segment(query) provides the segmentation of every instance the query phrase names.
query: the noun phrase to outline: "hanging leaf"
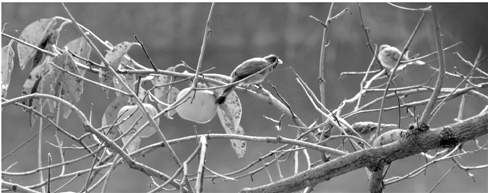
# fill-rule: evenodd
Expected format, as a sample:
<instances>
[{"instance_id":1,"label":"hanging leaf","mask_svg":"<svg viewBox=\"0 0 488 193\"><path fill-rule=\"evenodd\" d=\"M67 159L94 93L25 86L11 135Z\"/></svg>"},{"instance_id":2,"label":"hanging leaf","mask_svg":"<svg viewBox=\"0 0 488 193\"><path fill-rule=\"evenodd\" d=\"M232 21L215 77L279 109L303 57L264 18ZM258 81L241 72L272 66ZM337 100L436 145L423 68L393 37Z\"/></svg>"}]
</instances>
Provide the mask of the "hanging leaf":
<instances>
[{"instance_id":1,"label":"hanging leaf","mask_svg":"<svg viewBox=\"0 0 488 193\"><path fill-rule=\"evenodd\" d=\"M15 53L12 48L12 45L13 41L11 40L8 45L4 46L2 49L2 64L1 73L2 77L1 81L1 95L2 97L6 97L8 88L9 86L11 74L13 70L14 65L13 58L15 57Z\"/></svg>"},{"instance_id":2,"label":"hanging leaf","mask_svg":"<svg viewBox=\"0 0 488 193\"><path fill-rule=\"evenodd\" d=\"M46 65L45 69L46 73L47 74L42 77L42 87L40 91L41 93L55 96L55 93L51 86L53 79L51 75L51 74L53 70L51 65ZM57 105L56 107L57 102L54 101L49 99L41 99L45 102L42 104L46 103L48 104L50 112L53 113L57 110Z\"/></svg>"},{"instance_id":3,"label":"hanging leaf","mask_svg":"<svg viewBox=\"0 0 488 193\"><path fill-rule=\"evenodd\" d=\"M80 99L83 92L83 78L69 74L61 70L56 67L53 67L53 72L51 76L53 79L51 83L52 89L54 90L55 96L60 96L64 99L72 104L77 103ZM65 48L62 53L57 55L52 61L52 65L53 64L67 71L80 76L80 73L76 63L66 48ZM72 110L66 106L63 109L63 118L66 120ZM62 92L58 93L62 88Z\"/></svg>"},{"instance_id":4,"label":"hanging leaf","mask_svg":"<svg viewBox=\"0 0 488 193\"><path fill-rule=\"evenodd\" d=\"M22 96L34 93L37 93L40 86L41 78L46 74L45 69L45 63L43 63L32 70L29 76L26 80L23 86L22 92L21 94ZM40 103L39 99L33 98L35 99L30 99L27 101L23 101L22 103L27 106L32 108L34 110L39 110L40 108ZM37 119L37 115L35 115L31 110L29 113L29 125L32 127L36 120Z\"/></svg>"},{"instance_id":5,"label":"hanging leaf","mask_svg":"<svg viewBox=\"0 0 488 193\"><path fill-rule=\"evenodd\" d=\"M126 149L128 153L136 152L135 151L139 148L141 140L142 140L141 137L135 137L127 147ZM122 138L123 142L124 140L127 141L130 137L125 136L127 137ZM125 142L124 143L125 145Z\"/></svg>"},{"instance_id":6,"label":"hanging leaf","mask_svg":"<svg viewBox=\"0 0 488 193\"><path fill-rule=\"evenodd\" d=\"M73 104L77 103L80 99L83 92L83 80L81 77L70 75L72 74L65 74L64 77L63 89L64 91L64 99L68 101L72 104ZM77 75L81 75L81 74L78 67L76 63L68 52L69 51L65 50L64 54L66 54L68 59L66 64L65 65L65 70ZM65 107L63 111L64 119L67 119L71 111L71 109L67 107Z\"/></svg>"},{"instance_id":7,"label":"hanging leaf","mask_svg":"<svg viewBox=\"0 0 488 193\"><path fill-rule=\"evenodd\" d=\"M180 91L179 89L173 86L168 84L172 82L174 78L172 76L157 74L156 75L155 73L153 81L152 79L153 84L156 88L154 90L154 94L158 100L169 105L175 102L177 96ZM164 115L169 119L173 119L172 116L176 113L176 109L173 109ZM159 103L158 101L158 107L161 111L167 108L169 106ZM173 71L174 73L175 67L170 67L166 70L169 71Z\"/></svg>"},{"instance_id":8,"label":"hanging leaf","mask_svg":"<svg viewBox=\"0 0 488 193\"><path fill-rule=\"evenodd\" d=\"M221 123L225 130L229 134L244 134L244 129L239 125L241 120L242 112L242 106L240 100L234 90L227 97L226 102L218 106L217 111L218 116ZM231 143L239 158L243 158L246 148L246 141L240 140L230 139ZM225 88L215 89L215 93L222 93ZM208 84L213 87L218 85L210 83ZM225 82L227 81L219 80Z\"/></svg>"},{"instance_id":9,"label":"hanging leaf","mask_svg":"<svg viewBox=\"0 0 488 193\"><path fill-rule=\"evenodd\" d=\"M115 88L123 91L127 93L129 93L131 92L127 90L119 80L115 77L113 77L113 81L114 85ZM123 82L124 81L127 85L127 81L125 76L120 76ZM116 96L120 96L122 94L119 92L115 92Z\"/></svg>"},{"instance_id":10,"label":"hanging leaf","mask_svg":"<svg viewBox=\"0 0 488 193\"><path fill-rule=\"evenodd\" d=\"M102 117L102 122L101 126L103 127L108 126L113 124L117 118L118 113L122 107L126 106L129 99L129 97L125 95L120 95L112 101L108 107L106 108L104 113ZM118 129L116 125L114 128L108 128L101 131L104 135L106 135L109 139L113 140L116 134L116 132ZM99 141L97 137L93 135L96 141Z\"/></svg>"},{"instance_id":11,"label":"hanging leaf","mask_svg":"<svg viewBox=\"0 0 488 193\"><path fill-rule=\"evenodd\" d=\"M42 41L46 39L46 36L50 34L45 32L50 32L56 24L56 17L51 18L46 18L40 19L30 24L21 32L20 39L35 46L39 46ZM19 60L19 64L22 70L24 69L26 65L36 54L36 50L26 45L17 42L17 49Z\"/></svg>"},{"instance_id":12,"label":"hanging leaf","mask_svg":"<svg viewBox=\"0 0 488 193\"><path fill-rule=\"evenodd\" d=\"M119 66L122 60L129 50L131 46L135 44L140 45L138 43L122 42L114 47L112 50L108 51L108 52L105 57L106 60L112 68L116 70ZM108 69L104 68L99 71L99 75L100 83L111 87L114 74L112 74L112 72ZM106 88L102 87L102 89L106 94L108 98L108 91L110 91Z\"/></svg>"},{"instance_id":13,"label":"hanging leaf","mask_svg":"<svg viewBox=\"0 0 488 193\"><path fill-rule=\"evenodd\" d=\"M105 68L101 68L99 71L99 79L101 84L108 86L112 86L113 81L112 80L114 75L109 70ZM106 88L102 87L102 88L108 99L108 91L110 91ZM101 65L105 67L106 67L106 64L103 62L101 62Z\"/></svg>"},{"instance_id":14,"label":"hanging leaf","mask_svg":"<svg viewBox=\"0 0 488 193\"><path fill-rule=\"evenodd\" d=\"M246 150L247 144L246 146L246 141L244 140L230 139L231 144L233 148L238 156L238 158L243 158L244 155ZM237 131L236 129L236 133L231 133L234 134L238 134L245 135L244 130L239 124Z\"/></svg>"},{"instance_id":15,"label":"hanging leaf","mask_svg":"<svg viewBox=\"0 0 488 193\"><path fill-rule=\"evenodd\" d=\"M218 109L219 114L218 114L222 124L231 124L231 127L236 128L240 123L241 118L242 114L242 106L239 98L235 92L236 91L232 91L227 97L225 103L221 104ZM220 88L215 90L216 93L222 93L224 89L225 88ZM209 84L213 87L217 86L217 85L210 83ZM222 117L220 116L225 114L227 116L220 118ZM226 120L223 123L222 120ZM226 81L220 80L221 81L225 82Z\"/></svg>"},{"instance_id":16,"label":"hanging leaf","mask_svg":"<svg viewBox=\"0 0 488 193\"><path fill-rule=\"evenodd\" d=\"M83 36L82 36L66 44L65 47L67 47L70 51L79 56L86 59L89 59L90 55L92 49L90 45ZM75 57L74 59L75 61L85 65L89 66L88 62L85 61ZM80 68L79 70L82 77L83 76L85 75L85 70Z\"/></svg>"},{"instance_id":17,"label":"hanging leaf","mask_svg":"<svg viewBox=\"0 0 488 193\"><path fill-rule=\"evenodd\" d=\"M124 76L127 83L131 90L135 91L135 87L137 80L136 74L126 74L122 75ZM128 70L133 70L134 68L134 63L135 61L129 58L128 60L125 56L122 60L121 64L119 68L119 69Z\"/></svg>"}]
</instances>

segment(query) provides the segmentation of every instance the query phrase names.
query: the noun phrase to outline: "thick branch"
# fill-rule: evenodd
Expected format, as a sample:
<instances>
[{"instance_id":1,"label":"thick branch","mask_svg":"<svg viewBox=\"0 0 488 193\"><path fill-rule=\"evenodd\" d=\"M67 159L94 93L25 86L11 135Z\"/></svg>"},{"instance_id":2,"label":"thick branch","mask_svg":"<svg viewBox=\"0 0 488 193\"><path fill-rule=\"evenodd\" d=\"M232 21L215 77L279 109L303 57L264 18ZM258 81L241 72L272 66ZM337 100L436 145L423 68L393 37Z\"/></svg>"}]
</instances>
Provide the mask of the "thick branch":
<instances>
[{"instance_id":1,"label":"thick branch","mask_svg":"<svg viewBox=\"0 0 488 193\"><path fill-rule=\"evenodd\" d=\"M274 183L252 188L245 188L240 191L243 192L290 192L299 190L311 185L314 185L349 172L365 167L383 165L391 162L400 159L433 149L454 147L458 144L480 137L488 133L488 113L485 112L461 122L448 125L438 128L431 129L420 133L413 133L407 130L406 137L396 142L384 146L367 149L356 152L343 156L322 164L310 170L305 171L291 177L283 179Z\"/></svg>"}]
</instances>

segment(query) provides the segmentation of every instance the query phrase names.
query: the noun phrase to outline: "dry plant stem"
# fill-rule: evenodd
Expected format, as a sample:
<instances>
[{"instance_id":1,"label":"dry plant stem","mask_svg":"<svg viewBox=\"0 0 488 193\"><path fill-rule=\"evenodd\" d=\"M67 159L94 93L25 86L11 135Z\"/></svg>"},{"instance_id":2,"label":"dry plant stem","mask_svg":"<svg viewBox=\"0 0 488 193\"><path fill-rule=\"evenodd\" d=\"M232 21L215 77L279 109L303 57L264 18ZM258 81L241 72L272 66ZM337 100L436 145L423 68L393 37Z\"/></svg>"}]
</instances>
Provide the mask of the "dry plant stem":
<instances>
[{"instance_id":1,"label":"dry plant stem","mask_svg":"<svg viewBox=\"0 0 488 193\"><path fill-rule=\"evenodd\" d=\"M400 159L433 149L454 147L459 144L488 134L488 130L486 126L488 123L488 112L474 116L461 122L443 126L438 128L432 128L424 132L414 134L411 132L407 133L408 137L384 146L357 151L341 157L319 165L307 171L300 172L298 175L289 177L270 184L252 188L244 188L240 192L290 192L299 190L309 186L323 182L337 176L365 167L379 165L384 165Z\"/></svg>"},{"instance_id":2,"label":"dry plant stem","mask_svg":"<svg viewBox=\"0 0 488 193\"><path fill-rule=\"evenodd\" d=\"M432 7L432 17L434 25L434 29L435 35L436 45L438 53L439 68L439 72L435 86L435 88L429 99L429 101L423 112L421 117L419 121L419 126L424 124L428 124L430 122L432 117L431 113L433 109L436 102L436 99L440 93L444 79L445 73L445 60L443 48L443 44L441 36L440 27L439 21L437 15L436 7Z\"/></svg>"},{"instance_id":3,"label":"dry plant stem","mask_svg":"<svg viewBox=\"0 0 488 193\"><path fill-rule=\"evenodd\" d=\"M437 51L434 51L434 52L421 56L417 57L417 58L405 61L402 61L402 63L407 63L411 61L414 61L423 59L431 56L437 54ZM362 75L368 73L366 72L341 72L340 77L339 75L339 80L342 80L342 77L345 75ZM458 45L463 42L458 42L450 46L443 49L445 51ZM369 73L376 73L382 71L380 70L374 70ZM488 76L488 74L484 72L483 73L480 69L476 69L479 71L487 76ZM372 52L374 52L373 49ZM379 60L378 63L379 65ZM456 51L455 53L457 53ZM464 60L463 58L462 60Z\"/></svg>"},{"instance_id":4,"label":"dry plant stem","mask_svg":"<svg viewBox=\"0 0 488 193\"><path fill-rule=\"evenodd\" d=\"M469 66L469 67L473 67L474 65L470 62L465 59L457 52L454 53L465 63L463 64L465 64ZM488 73L487 73L480 69L476 67L476 70L485 76L488 76ZM476 61L475 62L476 64Z\"/></svg>"},{"instance_id":5,"label":"dry plant stem","mask_svg":"<svg viewBox=\"0 0 488 193\"><path fill-rule=\"evenodd\" d=\"M345 135L347 135L347 132L338 124L340 123L335 122L333 118L328 115L327 113L333 115L328 109L319 102L315 95L307 85L300 77L295 71L295 73L297 76L296 80L297 80L302 87L309 98L309 99L315 107L317 111L323 115L325 115L330 121L330 123L336 127ZM360 136L351 126L348 122L343 119L339 117L337 117L337 121L345 125L347 127L346 128L350 129L353 134L357 136ZM363 149L354 141L350 141L353 145L354 146L359 149ZM317 102L320 106L320 108L318 107L314 101L318 101ZM324 124L329 123L326 121L322 123ZM322 111L323 108L327 112ZM368 143L363 140L362 141L364 143ZM318 124L321 125L322 127L322 124Z\"/></svg>"},{"instance_id":6,"label":"dry plant stem","mask_svg":"<svg viewBox=\"0 0 488 193\"><path fill-rule=\"evenodd\" d=\"M475 96L479 96L474 93L476 93L480 95L484 95L480 93L472 91L473 87L468 87L470 88L466 88L458 90L448 97L448 94L440 96L435 100L441 100L447 97L446 101L449 100L453 99L462 95L466 93L473 94L475 94ZM412 102L403 104L399 106L396 106L386 107L382 109L383 111L387 111L394 110L400 108L419 106L427 104L429 101L429 99L424 99L426 100L416 101ZM380 109L370 109L368 110L362 110L348 114L345 115L345 119L356 114L367 113L376 112L380 111ZM378 98L376 99L370 103L369 103L364 106L369 106L373 103L378 102L382 98ZM487 99L484 101L488 102ZM483 99L487 97L485 96ZM362 107L359 109L363 109ZM451 89L449 92L452 91ZM394 95L390 96L393 97Z\"/></svg>"},{"instance_id":7,"label":"dry plant stem","mask_svg":"<svg viewBox=\"0 0 488 193\"><path fill-rule=\"evenodd\" d=\"M237 181L236 179L226 176L225 176L214 171L205 166L205 168L204 166L205 170L217 176L226 180ZM205 178L207 177L206 175Z\"/></svg>"},{"instance_id":8,"label":"dry plant stem","mask_svg":"<svg viewBox=\"0 0 488 193\"><path fill-rule=\"evenodd\" d=\"M302 127L301 131L307 133L308 140L309 140L314 143L315 143L319 140L310 132L306 132L310 129L306 129L307 127L301 120L299 117L293 115L286 106L271 94L270 92L263 88L258 90L258 93L253 92L249 92L248 90L237 87L237 90L241 91L245 91L242 93L248 94L257 98L260 100L264 101L269 104L276 108L283 113L293 121L295 125Z\"/></svg>"},{"instance_id":9,"label":"dry plant stem","mask_svg":"<svg viewBox=\"0 0 488 193\"><path fill-rule=\"evenodd\" d=\"M374 51L374 56L372 60L369 65L365 75L362 80L360 84L360 90L358 94L359 99L358 97L357 103L354 110L356 110L358 109L361 102L361 99L363 94L363 90L369 88L370 84L369 85L365 85L366 81L367 78L371 69L374 64L375 60L377 53L377 48L375 48ZM368 44L369 46L369 43Z\"/></svg>"},{"instance_id":10,"label":"dry plant stem","mask_svg":"<svg viewBox=\"0 0 488 193\"><path fill-rule=\"evenodd\" d=\"M160 129L158 124L152 118L148 112L145 108L142 102L139 98L121 78L114 70L96 47L94 44L86 35L80 28L80 27L65 5L62 3L63 6L70 17L72 21L76 26L76 28L85 38L90 44L96 52L97 54L103 61L107 66L108 69L113 73L115 78L123 85L124 89L128 90L133 98L136 102L139 108L144 115L149 121L153 127L157 130L161 139L165 144L166 148L168 149L179 168L180 165L181 167L181 163L176 154L169 144L167 144L167 141L164 135ZM119 152L116 153L120 153L124 154L123 150ZM132 159L131 158L127 156L126 159L127 157L130 161Z\"/></svg>"},{"instance_id":11,"label":"dry plant stem","mask_svg":"<svg viewBox=\"0 0 488 193\"><path fill-rule=\"evenodd\" d=\"M445 103L445 100L449 98L461 85L469 79L474 72L478 65L481 57L481 50L482 52L481 48L478 53L478 55L476 59L477 61L472 68L466 77L464 77L462 81L454 88L452 92L450 92L448 96L441 101L432 112L430 117L434 117L436 114ZM468 84L467 84L465 88L468 87ZM463 102L462 100L461 102ZM464 98L464 95L463 96Z\"/></svg>"},{"instance_id":12,"label":"dry plant stem","mask_svg":"<svg viewBox=\"0 0 488 193\"><path fill-rule=\"evenodd\" d=\"M52 192L55 193L56 193L67 185L74 181L78 176L74 175L76 176L73 176L72 178L62 185Z\"/></svg>"},{"instance_id":13,"label":"dry plant stem","mask_svg":"<svg viewBox=\"0 0 488 193\"><path fill-rule=\"evenodd\" d=\"M28 139L16 148L11 151L4 156L3 156L1 160L3 161L4 159L8 157L15 152L21 148L26 144L29 142L40 133L38 131L37 133L33 135ZM44 125L44 128L41 129L43 130L45 129L48 128L49 125L46 125L45 127Z\"/></svg>"},{"instance_id":14,"label":"dry plant stem","mask_svg":"<svg viewBox=\"0 0 488 193\"><path fill-rule=\"evenodd\" d=\"M65 158L63 152L63 148L61 148L62 145L63 147L63 142L59 135L58 134L58 129L56 129L55 132L54 136L55 136L57 142L60 147L57 149L59 149L60 156L61 160L61 163L65 162ZM64 175L66 167L64 166L63 165L61 171L59 175Z\"/></svg>"},{"instance_id":15,"label":"dry plant stem","mask_svg":"<svg viewBox=\"0 0 488 193\"><path fill-rule=\"evenodd\" d=\"M198 82L198 78L202 64L204 54L207 40L208 38L208 34L211 33L209 28L212 12L213 12L214 2L212 2L209 13L208 18L206 22L205 32L204 33L203 40L198 61L197 66L195 72L195 77L191 87L193 89L194 87L195 89ZM188 93L190 93L189 91Z\"/></svg>"},{"instance_id":16,"label":"dry plant stem","mask_svg":"<svg viewBox=\"0 0 488 193\"><path fill-rule=\"evenodd\" d=\"M376 58L375 49L373 49L371 38L369 36L369 32L370 32L369 28L367 28L364 24L360 3L357 3L359 14L361 25L364 30L367 41L367 45L371 52L375 54L374 55L376 63L381 64L380 63ZM342 72L341 75L342 77ZM378 65L380 66L382 65Z\"/></svg>"},{"instance_id":17,"label":"dry plant stem","mask_svg":"<svg viewBox=\"0 0 488 193\"><path fill-rule=\"evenodd\" d=\"M184 161L182 166L178 168L171 178L162 184L161 185L157 185L157 187L149 192L150 193L155 193L159 191L167 185L177 177L183 170L186 165L193 160L200 151L201 149L201 143L199 143L199 144L193 153L189 156L187 160Z\"/></svg>"},{"instance_id":18,"label":"dry plant stem","mask_svg":"<svg viewBox=\"0 0 488 193\"><path fill-rule=\"evenodd\" d=\"M3 107L7 105L13 104L20 101L27 100L33 98L46 98L57 102L68 107L79 117L86 132L90 132L94 134L98 138L106 144L108 148L120 155L131 168L142 172L148 175L157 177L162 180L167 180L169 177L162 173L133 160L129 155L125 154L123 150L119 147L106 136L98 131L90 124L88 120L82 112L75 106L68 102L63 99L51 95L35 93L32 94L21 96L4 102L0 105ZM175 187L179 188L179 185L176 183L170 183ZM88 173L88 170L84 171ZM55 178L51 179L54 180Z\"/></svg>"},{"instance_id":19,"label":"dry plant stem","mask_svg":"<svg viewBox=\"0 0 488 193\"><path fill-rule=\"evenodd\" d=\"M43 131L42 127L43 123L43 119L41 119L39 120L38 143L38 151L37 149L38 157L38 168L41 168L42 166L42 137ZM42 171L39 171L39 178L40 182L43 182L43 175ZM41 187L41 192L44 193L46 192L46 188L44 187L45 186ZM43 112L43 105L40 105L40 107L39 112ZM33 112L31 110L28 114L29 118ZM42 103L42 100L39 102Z\"/></svg>"},{"instance_id":20,"label":"dry plant stem","mask_svg":"<svg viewBox=\"0 0 488 193\"><path fill-rule=\"evenodd\" d=\"M12 182L7 182L3 180L1 181L2 189L4 188L15 192L28 193L40 193L40 192L33 190L19 184L11 183Z\"/></svg>"},{"instance_id":21,"label":"dry plant stem","mask_svg":"<svg viewBox=\"0 0 488 193\"><path fill-rule=\"evenodd\" d=\"M384 104L388 90L393 78L396 73L396 71L398 68L401 60L398 60L395 65L387 82L387 83L383 96L381 103L379 115L377 124L378 124L376 133L375 134L373 138L370 138L373 140L380 135L381 127L382 115ZM404 55L412 41L416 34L426 14L425 11L420 18L414 30L411 35L402 51L401 56L400 54L399 58L403 58Z\"/></svg>"},{"instance_id":22,"label":"dry plant stem","mask_svg":"<svg viewBox=\"0 0 488 193\"><path fill-rule=\"evenodd\" d=\"M227 176L230 175L234 175L245 171L246 170L250 168L262 160L266 159L266 158L276 154L276 152L283 152L282 150L290 146L289 144L286 144L282 146L272 151L271 151L267 154L252 162L243 168L240 169L223 175ZM303 133L297 138L295 139L299 139L301 138L309 133L313 132L314 130L318 129L318 127L314 129L309 129L308 131ZM205 178L215 178L220 176L208 176ZM285 155L286 154L281 153L280 154L278 157L281 157ZM276 157L274 160L269 163L272 163L278 159ZM152 145L145 147L147 148L153 148L149 146L151 146ZM170 143L172 143L172 140L170 140ZM198 137L194 138L197 139L198 139ZM276 163L279 165L279 162Z\"/></svg>"},{"instance_id":23,"label":"dry plant stem","mask_svg":"<svg viewBox=\"0 0 488 193\"><path fill-rule=\"evenodd\" d=\"M200 143L201 149L199 153L200 154L199 158L200 156L197 172L197 180L195 186L196 193L200 193L203 192L203 185L204 167L206 155L207 141L207 139L204 134L204 136L200 136Z\"/></svg>"},{"instance_id":24,"label":"dry plant stem","mask_svg":"<svg viewBox=\"0 0 488 193\"><path fill-rule=\"evenodd\" d=\"M396 5L392 3L386 2L389 4L394 7L404 10L411 11L421 11L425 13L426 12L432 11L431 10L431 6L424 8L419 8L417 9L413 8L409 8Z\"/></svg>"},{"instance_id":25,"label":"dry plant stem","mask_svg":"<svg viewBox=\"0 0 488 193\"><path fill-rule=\"evenodd\" d=\"M96 156L93 160L92 163L89 173L88 173L84 188L83 188L82 192L87 192L88 188L88 187L90 184L92 180L92 174L94 167L95 167L98 156L99 151L97 151Z\"/></svg>"},{"instance_id":26,"label":"dry plant stem","mask_svg":"<svg viewBox=\"0 0 488 193\"><path fill-rule=\"evenodd\" d=\"M457 118L459 121L463 119L463 113L465 106L466 99L466 95L463 95L461 98L461 102L460 102L458 114ZM475 64L480 62L480 57L482 52L482 48L480 48L477 58L475 60ZM479 70L476 65L472 65L475 69ZM467 82L465 85L465 89L467 87L469 87L469 85ZM464 62L467 63L469 66L470 62L469 62ZM459 52L458 55L459 56L460 56Z\"/></svg>"},{"instance_id":27,"label":"dry plant stem","mask_svg":"<svg viewBox=\"0 0 488 193\"><path fill-rule=\"evenodd\" d=\"M50 178L51 180L51 172L49 168L48 172L47 183L47 192L50 193L51 193L51 183ZM52 158L50 153L48 153L48 166L51 165L52 161Z\"/></svg>"},{"instance_id":28,"label":"dry plant stem","mask_svg":"<svg viewBox=\"0 0 488 193\"><path fill-rule=\"evenodd\" d=\"M114 161L108 171L107 170L105 181L102 187L102 191L100 192L105 192L106 188L107 187L111 172L112 172L116 165L116 162ZM127 146L129 146L132 140L142 132L145 128L145 126L141 127L127 140L127 141L123 146L121 149L123 150L127 148ZM144 116L142 115L138 117L138 119L134 121L134 123L128 128L134 128L138 121ZM131 130L129 129L120 136L119 138L121 138L128 134ZM127 117L127 119L133 116L136 111L135 111ZM120 156L119 155L115 155L117 156L113 159L115 160L119 160ZM150 123L148 122L147 121L145 125L147 125Z\"/></svg>"},{"instance_id":29,"label":"dry plant stem","mask_svg":"<svg viewBox=\"0 0 488 193\"><path fill-rule=\"evenodd\" d=\"M135 36L134 36L137 41L138 41L142 48L146 56L149 60L151 65L152 66L154 71L157 72L158 70L158 69L153 62L151 58L145 48L144 44L139 39L136 34Z\"/></svg>"},{"instance_id":30,"label":"dry plant stem","mask_svg":"<svg viewBox=\"0 0 488 193\"><path fill-rule=\"evenodd\" d=\"M432 188L429 192L430 193L432 193L435 189L440 183L447 175L449 172L450 174L450 171L456 167L456 164L452 164L454 165L442 176Z\"/></svg>"},{"instance_id":31,"label":"dry plant stem","mask_svg":"<svg viewBox=\"0 0 488 193\"><path fill-rule=\"evenodd\" d=\"M334 2L332 2L330 6L328 14L323 31L321 46L319 64L319 75L318 79L320 92L321 99L321 103L325 106L326 105L325 96L325 75L324 77L325 71L325 53L326 49L328 46L327 42L329 31L330 33L330 27L332 11L334 6ZM324 123L327 119L328 118L324 115L322 115L322 120ZM330 134L330 130L325 134L327 138Z\"/></svg>"},{"instance_id":32,"label":"dry plant stem","mask_svg":"<svg viewBox=\"0 0 488 193\"><path fill-rule=\"evenodd\" d=\"M60 67L57 65L51 62L50 65L51 65L64 72L75 77L79 78L83 80L101 87L108 88L106 89L112 90L116 92L118 92L124 95L131 96L130 94L126 92L116 88L104 85L89 79L83 76L78 75ZM77 63L76 61L75 63Z\"/></svg>"}]
</instances>

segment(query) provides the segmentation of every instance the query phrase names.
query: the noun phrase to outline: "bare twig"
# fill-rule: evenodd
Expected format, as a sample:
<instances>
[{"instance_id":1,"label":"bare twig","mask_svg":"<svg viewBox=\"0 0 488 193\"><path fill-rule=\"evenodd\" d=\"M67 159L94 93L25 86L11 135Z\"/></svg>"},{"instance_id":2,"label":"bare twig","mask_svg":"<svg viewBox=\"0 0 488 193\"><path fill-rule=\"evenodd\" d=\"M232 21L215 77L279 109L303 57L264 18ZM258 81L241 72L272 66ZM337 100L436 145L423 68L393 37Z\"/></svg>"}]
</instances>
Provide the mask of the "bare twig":
<instances>
[{"instance_id":1,"label":"bare twig","mask_svg":"<svg viewBox=\"0 0 488 193\"><path fill-rule=\"evenodd\" d=\"M394 7L404 10L411 11L418 11L427 12L431 11L431 6L424 8L416 8L418 9L413 8L409 8L396 5L392 3L386 2L389 4Z\"/></svg>"},{"instance_id":2,"label":"bare twig","mask_svg":"<svg viewBox=\"0 0 488 193\"><path fill-rule=\"evenodd\" d=\"M381 103L378 121L377 124L378 124L378 128L375 135L370 139L374 140L374 139L379 136L381 129L382 114L383 110L384 104L389 87L391 82L393 78L396 73L395 73L399 66L401 60L398 60L396 63L395 67L393 69L386 86ZM402 51L401 56L400 54L399 58L403 58L404 55L412 41L416 34L426 14L425 11L420 18L414 30L411 35Z\"/></svg>"},{"instance_id":3,"label":"bare twig","mask_svg":"<svg viewBox=\"0 0 488 193\"><path fill-rule=\"evenodd\" d=\"M440 183L447 175L449 172L450 174L450 171L456 167L456 164L455 164L442 176L432 188L429 192L430 193L434 191L435 189Z\"/></svg>"},{"instance_id":4,"label":"bare twig","mask_svg":"<svg viewBox=\"0 0 488 193\"><path fill-rule=\"evenodd\" d=\"M149 60L151 65L152 66L154 71L157 72L158 70L158 69L153 62L151 58L146 50L144 45L140 39L139 41L139 37L138 39L137 35L134 36L137 41L138 41L142 48L145 54Z\"/></svg>"},{"instance_id":5,"label":"bare twig","mask_svg":"<svg viewBox=\"0 0 488 193\"><path fill-rule=\"evenodd\" d=\"M162 141L165 142L166 148L168 149L172 156L178 166L181 166L181 163L178 158L176 154L169 144L167 144L167 141L164 135L160 129L158 124L152 118L144 106L142 102L139 98L121 78L109 64L110 64L103 56L91 40L86 35L81 29L79 24L78 24L65 5L62 3L63 6L70 17L72 21L76 26L76 28L85 38L90 44L96 52L96 53L103 61L106 65L109 70L113 73L115 78L121 83L124 88L125 89L129 91L131 95L134 99L141 111L148 120L152 127L153 126L157 131ZM125 154L122 150L117 153ZM126 160L129 159L128 156L124 159Z\"/></svg>"},{"instance_id":6,"label":"bare twig","mask_svg":"<svg viewBox=\"0 0 488 193\"><path fill-rule=\"evenodd\" d=\"M197 180L195 186L196 193L200 193L203 192L203 184L204 168L206 155L207 143L207 139L205 135L201 136L200 137L200 143L201 149L199 153L200 154L200 158L197 171Z\"/></svg>"},{"instance_id":7,"label":"bare twig","mask_svg":"<svg viewBox=\"0 0 488 193\"><path fill-rule=\"evenodd\" d=\"M445 71L445 60L443 48L443 44L441 36L440 27L439 21L437 15L436 7L435 6L432 10L432 20L433 18L435 37L437 50L438 54L439 68L439 72L435 86L435 88L429 99L429 101L423 112L419 121L420 126L419 124L417 127L421 127L422 125L427 124L431 121L432 116L431 113L433 109L436 102L436 99L440 93L444 79Z\"/></svg>"}]
</instances>

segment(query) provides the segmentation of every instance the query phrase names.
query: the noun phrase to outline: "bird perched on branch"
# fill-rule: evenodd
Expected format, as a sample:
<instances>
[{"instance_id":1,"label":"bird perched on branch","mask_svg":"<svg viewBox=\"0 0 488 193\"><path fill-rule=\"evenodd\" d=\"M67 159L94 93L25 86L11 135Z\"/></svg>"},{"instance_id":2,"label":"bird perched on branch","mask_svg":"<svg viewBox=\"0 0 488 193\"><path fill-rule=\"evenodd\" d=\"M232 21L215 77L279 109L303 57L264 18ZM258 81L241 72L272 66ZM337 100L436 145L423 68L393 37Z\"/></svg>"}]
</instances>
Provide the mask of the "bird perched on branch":
<instances>
[{"instance_id":1,"label":"bird perched on branch","mask_svg":"<svg viewBox=\"0 0 488 193\"><path fill-rule=\"evenodd\" d=\"M381 45L379 51L378 58L380 62L383 67L389 70L394 68L401 55L401 51L396 48L386 44L382 44L384 45ZM402 68L408 65L423 65L426 63L425 62L418 60L406 63L402 61L405 61L412 60L408 58L408 50L404 55L400 64L399 69L404 69Z\"/></svg>"},{"instance_id":2,"label":"bird perched on branch","mask_svg":"<svg viewBox=\"0 0 488 193\"><path fill-rule=\"evenodd\" d=\"M236 67L230 75L232 79L231 84L249 77L249 78L240 83L242 84L257 84L261 83L270 72L279 65L283 63L276 55L272 54L261 58L259 57L249 59L245 61ZM233 84L235 85L230 85L226 87L220 96L216 99L215 104L221 104L225 102L226 98L237 85L238 84Z\"/></svg>"}]
</instances>

